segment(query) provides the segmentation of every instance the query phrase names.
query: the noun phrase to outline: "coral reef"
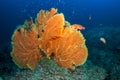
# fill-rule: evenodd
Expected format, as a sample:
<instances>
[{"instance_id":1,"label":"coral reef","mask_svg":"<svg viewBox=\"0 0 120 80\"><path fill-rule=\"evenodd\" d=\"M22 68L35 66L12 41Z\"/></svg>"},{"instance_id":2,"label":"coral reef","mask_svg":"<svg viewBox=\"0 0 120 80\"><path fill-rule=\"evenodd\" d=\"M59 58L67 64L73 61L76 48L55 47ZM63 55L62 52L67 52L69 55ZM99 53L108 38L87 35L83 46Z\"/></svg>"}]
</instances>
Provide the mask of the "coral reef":
<instances>
[{"instance_id":1,"label":"coral reef","mask_svg":"<svg viewBox=\"0 0 120 80\"><path fill-rule=\"evenodd\" d=\"M84 36L86 37L87 45L87 46L89 50L89 56L85 64L81 66L79 66L73 71L67 70L69 69L62 68L55 63L57 62L52 59L44 58L45 56L41 58L41 59L36 66L37 67L33 70L25 69L18 68L12 61L10 56L11 46L10 44L11 43L2 45L2 48L0 45L0 77L4 80L120 80L120 57L119 52L120 54L119 44L120 40L119 42L120 36L119 38L120 30L119 32L120 28L110 27L104 27L100 28L95 28L85 31ZM100 41L100 37L104 37L106 40L106 44L105 44ZM116 40L113 40L113 36L114 38ZM29 31L29 28L28 29Z\"/></svg>"},{"instance_id":2,"label":"coral reef","mask_svg":"<svg viewBox=\"0 0 120 80\"><path fill-rule=\"evenodd\" d=\"M13 47L11 54L12 57L14 62L20 67L22 68L26 68L35 69L36 65L38 62L42 57L43 51L45 55L48 59L53 58L56 62L56 63L65 68L67 68L73 70L74 70L76 66L82 65L86 60L88 55L88 51L86 46L85 44L85 40L81 32L74 28L74 25L66 25L67 20L66 22L62 13L57 13L57 9L52 8L50 9L52 10L48 11L41 10L38 14L36 21L36 25L33 23L31 19L29 20L31 21L26 21L24 25L16 29L12 37L12 49Z\"/></svg>"},{"instance_id":3,"label":"coral reef","mask_svg":"<svg viewBox=\"0 0 120 80\"><path fill-rule=\"evenodd\" d=\"M106 76L105 73L106 75L106 71L103 69L91 63L91 61L87 61L84 65L77 68L72 72L70 70L63 68L61 68L61 67L57 65L55 61L51 59L50 60L45 58L44 58L39 62L38 63L38 64L35 70L34 71L25 69L24 70L20 70L11 74L10 75L6 77L7 76L2 76L4 80L9 80L7 79L12 80L104 80Z\"/></svg>"},{"instance_id":4,"label":"coral reef","mask_svg":"<svg viewBox=\"0 0 120 80\"><path fill-rule=\"evenodd\" d=\"M105 69L106 71L106 79L104 80L120 80L120 54L120 35L119 37L120 33L120 27L107 27L103 26L105 27L97 27L87 31L87 32L84 33L85 38L86 36L86 42L88 43L86 43L88 47L89 52L89 56L88 60L93 61L91 62L97 66L101 66L100 67ZM106 39L106 43L101 42L100 39L102 37L104 37Z\"/></svg>"}]
</instances>

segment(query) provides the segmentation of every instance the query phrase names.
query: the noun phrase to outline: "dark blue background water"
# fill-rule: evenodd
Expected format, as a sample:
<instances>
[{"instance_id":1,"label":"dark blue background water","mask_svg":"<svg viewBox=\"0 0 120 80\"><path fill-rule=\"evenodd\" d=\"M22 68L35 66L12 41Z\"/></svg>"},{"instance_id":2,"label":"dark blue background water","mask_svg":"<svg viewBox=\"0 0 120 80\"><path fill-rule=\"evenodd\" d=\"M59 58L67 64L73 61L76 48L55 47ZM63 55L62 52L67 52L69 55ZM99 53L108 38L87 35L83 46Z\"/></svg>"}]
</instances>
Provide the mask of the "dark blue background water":
<instances>
[{"instance_id":1,"label":"dark blue background water","mask_svg":"<svg viewBox=\"0 0 120 80\"><path fill-rule=\"evenodd\" d=\"M87 28L85 29L90 29L96 27L107 27L105 26L114 27L120 27L120 0L0 0L0 45L7 42L11 40L11 37L14 30L17 26L18 25L23 24L25 20L29 18L31 16L35 19L36 16L39 11L39 10L44 9L48 10L52 7L57 8L58 10L58 12L60 12L64 13L65 17L65 19L71 23L71 24L76 23L81 24ZM89 17L91 17L91 20L89 20Z\"/></svg>"}]
</instances>

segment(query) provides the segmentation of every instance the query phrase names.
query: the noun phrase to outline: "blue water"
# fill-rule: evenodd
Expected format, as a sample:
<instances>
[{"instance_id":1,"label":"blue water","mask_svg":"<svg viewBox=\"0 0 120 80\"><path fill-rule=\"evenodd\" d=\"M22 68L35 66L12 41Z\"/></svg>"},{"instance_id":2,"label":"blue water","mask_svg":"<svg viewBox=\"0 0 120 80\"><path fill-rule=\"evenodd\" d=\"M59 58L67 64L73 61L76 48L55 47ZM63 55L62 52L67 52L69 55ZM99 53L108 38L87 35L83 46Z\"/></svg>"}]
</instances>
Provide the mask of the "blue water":
<instances>
[{"instance_id":1,"label":"blue water","mask_svg":"<svg viewBox=\"0 0 120 80\"><path fill-rule=\"evenodd\" d=\"M0 0L0 32L1 36L0 40L0 44L4 43L8 41L10 41L11 37L12 34L17 25L23 24L23 22L31 16L32 17L35 19L38 12L42 9L48 10L52 7L57 8L59 13L64 13L65 19L71 23L71 24L76 23L81 24L87 28L85 29L90 29L94 27L97 27L101 25L104 27L106 26L113 27L119 27L120 25L120 0ZM91 20L89 20L89 17L91 17Z\"/></svg>"},{"instance_id":2,"label":"blue water","mask_svg":"<svg viewBox=\"0 0 120 80\"><path fill-rule=\"evenodd\" d=\"M89 52L88 61L91 61L94 65L99 67L105 69L105 70L107 74L105 80L120 80L120 32L120 0L0 0L0 77L1 79L1 74L8 74L13 72L16 71L16 67L14 70L15 65L12 60L10 56L11 47L10 43L11 41L11 37L14 31L18 26L19 25L23 25L23 24L25 20L30 18L31 16L34 20L34 23L38 13L41 9L46 10L50 10L50 8L56 8L58 9L58 13L63 13L65 18L65 20L69 21L72 24L80 24L84 26L86 30L81 31L86 40L86 45L88 49ZM101 37L105 38L106 42L105 44L99 40ZM86 71L89 69L90 65L88 64L87 63Z\"/></svg>"}]
</instances>

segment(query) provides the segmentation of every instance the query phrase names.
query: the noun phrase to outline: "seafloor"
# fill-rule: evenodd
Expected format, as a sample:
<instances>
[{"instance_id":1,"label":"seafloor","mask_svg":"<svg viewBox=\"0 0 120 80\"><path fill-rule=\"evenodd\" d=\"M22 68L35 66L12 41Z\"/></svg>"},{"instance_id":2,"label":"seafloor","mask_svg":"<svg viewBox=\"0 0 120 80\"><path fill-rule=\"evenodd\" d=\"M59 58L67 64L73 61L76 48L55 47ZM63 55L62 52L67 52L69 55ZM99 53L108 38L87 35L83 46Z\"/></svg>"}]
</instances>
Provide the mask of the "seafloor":
<instances>
[{"instance_id":1,"label":"seafloor","mask_svg":"<svg viewBox=\"0 0 120 80\"><path fill-rule=\"evenodd\" d=\"M11 46L10 42L9 42L5 44L0 47L0 80L120 80L120 33L119 28L105 27L100 27L102 28L97 27L92 29L82 31L82 32L86 39L86 44L88 48L89 54L88 58L85 64L81 66L77 67L76 67L75 71L71 71L67 69L65 69L56 64L53 60L51 60L44 58L40 61L39 62L36 69L32 71L33 70L22 69L18 68L12 61L11 56L10 58ZM100 39L102 36L106 41L106 43L101 42Z\"/></svg>"}]
</instances>

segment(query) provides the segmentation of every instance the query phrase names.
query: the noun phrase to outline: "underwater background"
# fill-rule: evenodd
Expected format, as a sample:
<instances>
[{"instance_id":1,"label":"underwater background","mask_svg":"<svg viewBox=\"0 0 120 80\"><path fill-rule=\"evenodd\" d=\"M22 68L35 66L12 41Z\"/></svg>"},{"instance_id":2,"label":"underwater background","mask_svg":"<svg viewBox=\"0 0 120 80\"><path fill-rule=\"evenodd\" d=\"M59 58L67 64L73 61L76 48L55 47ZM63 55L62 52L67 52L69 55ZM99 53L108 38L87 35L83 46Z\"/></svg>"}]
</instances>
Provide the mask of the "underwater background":
<instances>
[{"instance_id":1,"label":"underwater background","mask_svg":"<svg viewBox=\"0 0 120 80\"><path fill-rule=\"evenodd\" d=\"M0 80L120 80L120 0L8 0L1 0L0 3L0 55ZM19 68L14 64L10 55L11 50L11 37L14 31L18 26L23 24L25 20L30 18L31 17L35 20L37 14L41 9L46 10L50 10L50 8L56 8L58 9L58 13L63 13L65 17L65 19L71 23L72 24L76 24L74 23L80 24L85 27L85 28L86 29L81 31L84 36L86 40L86 44L88 49L88 58L85 64L76 68L74 72L71 72L70 70L62 68L63 67L58 66L55 62L51 60L45 59L39 62L39 65L37 65L37 68L33 71L25 69L21 69Z\"/></svg>"}]
</instances>

